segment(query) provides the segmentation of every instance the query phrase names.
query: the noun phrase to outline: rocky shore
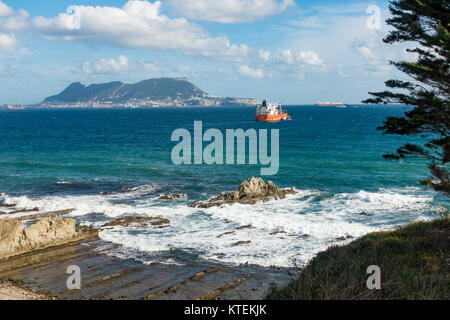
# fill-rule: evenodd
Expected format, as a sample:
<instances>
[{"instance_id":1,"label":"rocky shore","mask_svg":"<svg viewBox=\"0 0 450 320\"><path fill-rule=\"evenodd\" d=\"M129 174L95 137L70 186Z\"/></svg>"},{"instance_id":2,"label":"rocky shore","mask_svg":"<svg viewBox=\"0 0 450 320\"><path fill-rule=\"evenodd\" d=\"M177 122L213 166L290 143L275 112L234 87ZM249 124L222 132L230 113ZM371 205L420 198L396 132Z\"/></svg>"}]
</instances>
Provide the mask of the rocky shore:
<instances>
[{"instance_id":1,"label":"rocky shore","mask_svg":"<svg viewBox=\"0 0 450 320\"><path fill-rule=\"evenodd\" d=\"M16 300L14 301L23 300L53 300L56 298L41 292L26 287L22 284L18 282L3 280L0 279L0 300Z\"/></svg>"},{"instance_id":2,"label":"rocky shore","mask_svg":"<svg viewBox=\"0 0 450 320\"><path fill-rule=\"evenodd\" d=\"M73 241L80 241L87 237L94 235L97 232L89 228L76 228L74 219L49 218L45 218L27 227L23 228L21 219L8 218L0 219L0 259L6 259L13 256L35 250L44 249L48 247L60 245Z\"/></svg>"},{"instance_id":3,"label":"rocky shore","mask_svg":"<svg viewBox=\"0 0 450 320\"><path fill-rule=\"evenodd\" d=\"M186 261L182 264L144 263L134 259L121 259L109 253L120 249L120 245L101 240L98 233L108 229L112 232L133 232L134 228L150 228L156 229L170 227L171 221L163 217L129 216L125 215L104 223L97 228L77 225L77 220L67 216L75 210L69 209L48 212L44 212L38 208L21 208L16 203L0 203L0 300L85 299L164 299L188 299L192 300L221 299L262 299L273 285L286 285L292 276L289 270L244 265L240 266L221 265L204 261ZM258 178L251 178L241 184L237 191L224 194L210 200L192 203L191 206L201 208L235 203L254 204L258 202L283 199L286 195L296 193L291 189L280 189L270 181L266 182ZM80 290L69 290L66 283L68 266L77 265L82 271L82 285ZM159 200L167 201L186 197L180 194L161 195ZM235 246L245 245L251 241L234 243ZM241 226L235 230L252 227Z\"/></svg>"}]
</instances>

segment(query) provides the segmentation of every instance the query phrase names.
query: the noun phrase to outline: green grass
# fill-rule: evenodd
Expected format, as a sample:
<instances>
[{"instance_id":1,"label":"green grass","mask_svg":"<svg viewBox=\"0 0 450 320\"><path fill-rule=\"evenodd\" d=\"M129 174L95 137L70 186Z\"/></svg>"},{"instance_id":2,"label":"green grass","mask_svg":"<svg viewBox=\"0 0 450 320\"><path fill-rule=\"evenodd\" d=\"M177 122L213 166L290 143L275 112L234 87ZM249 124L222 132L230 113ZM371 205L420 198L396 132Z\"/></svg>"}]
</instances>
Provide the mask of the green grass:
<instances>
[{"instance_id":1,"label":"green grass","mask_svg":"<svg viewBox=\"0 0 450 320\"><path fill-rule=\"evenodd\" d=\"M291 282L286 288L280 289L273 288L267 299L274 300L318 300L327 299L338 300L343 299L347 300L397 299L450 299L450 257L449 253L450 237L450 219L441 219L436 221L414 223L394 231L371 233L345 246L332 247L316 256L302 271L300 277ZM368 277L367 268L372 265L378 265L381 270L381 290L368 290L366 283Z\"/></svg>"}]
</instances>

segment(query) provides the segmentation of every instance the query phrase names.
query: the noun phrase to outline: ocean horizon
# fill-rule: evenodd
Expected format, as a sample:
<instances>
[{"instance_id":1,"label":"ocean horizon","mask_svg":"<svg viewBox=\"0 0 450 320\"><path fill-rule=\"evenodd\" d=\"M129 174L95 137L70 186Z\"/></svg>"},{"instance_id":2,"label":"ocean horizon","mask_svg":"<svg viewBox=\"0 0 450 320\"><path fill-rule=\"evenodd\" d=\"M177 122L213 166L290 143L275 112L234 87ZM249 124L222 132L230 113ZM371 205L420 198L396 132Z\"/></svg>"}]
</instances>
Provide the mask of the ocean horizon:
<instances>
[{"instance_id":1,"label":"ocean horizon","mask_svg":"<svg viewBox=\"0 0 450 320\"><path fill-rule=\"evenodd\" d=\"M401 116L408 107L397 106L350 106L346 108L303 106L285 106L293 120L276 123L259 123L254 121L254 108L232 107L201 107L141 109L49 109L10 111L0 111L0 201L15 203L21 208L39 208L45 212L75 208L70 216L76 218L78 224L100 226L121 216L161 217L170 220L170 227L151 230L144 228L122 228L100 231L100 238L122 246L107 253L121 258L133 258L147 264L156 263L181 265L194 261L205 261L230 265L248 265L289 268L307 263L319 252L332 245L348 242L374 231L391 230L414 221L428 221L439 213L439 205L448 200L418 182L428 175L426 163L420 160L388 161L382 158L383 153L393 152L404 143L421 141L416 137L383 136L377 129L387 116ZM260 165L174 165L171 160L171 150L177 144L171 141L171 133L180 127L193 131L194 121L202 121L204 130L215 127L223 132L227 129L279 129L279 172L273 176L261 177L283 188L293 188L298 192L283 200L251 205L237 204L220 208L199 209L189 207L190 202L209 199L223 192L235 190L247 178L260 176ZM168 194L181 194L182 198L166 201L158 198ZM247 242L241 246L232 245L238 242Z\"/></svg>"}]
</instances>

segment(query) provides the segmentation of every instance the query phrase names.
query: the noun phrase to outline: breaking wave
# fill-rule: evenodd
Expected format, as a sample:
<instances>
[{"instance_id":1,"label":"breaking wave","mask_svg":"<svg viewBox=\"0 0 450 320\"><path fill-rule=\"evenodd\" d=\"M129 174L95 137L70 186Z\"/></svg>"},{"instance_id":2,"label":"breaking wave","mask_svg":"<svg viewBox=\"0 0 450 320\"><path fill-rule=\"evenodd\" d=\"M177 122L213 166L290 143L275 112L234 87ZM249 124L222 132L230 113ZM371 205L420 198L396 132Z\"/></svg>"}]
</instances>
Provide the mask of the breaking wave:
<instances>
[{"instance_id":1,"label":"breaking wave","mask_svg":"<svg viewBox=\"0 0 450 320\"><path fill-rule=\"evenodd\" d=\"M160 195L158 185L145 185L109 194L89 195L63 195L32 198L26 196L14 197L3 193L0 197L5 203L16 203L18 208L39 208L41 212L57 211L71 208L75 209L71 215L78 218L82 224L93 224L98 227L106 221L125 215L160 216L169 219L171 223L169 228L145 228L139 229L117 228L100 232L100 238L124 246L116 251L117 257L136 257L145 254L158 254L159 262L161 251L178 250L198 255L201 259L233 264L254 264L262 266L290 267L305 264L319 252L332 245L345 243L370 232L382 230L389 230L412 221L432 219L432 214L439 210L433 201L434 194L419 188L391 189L381 189L377 192L360 191L355 193L344 193L332 194L316 190L301 190L283 200L257 204L253 206L237 204L221 208L197 209L189 208L187 198L164 202L157 199ZM171 263L171 258L167 258L165 263ZM19 216L24 214L19 213L13 216Z\"/></svg>"}]
</instances>

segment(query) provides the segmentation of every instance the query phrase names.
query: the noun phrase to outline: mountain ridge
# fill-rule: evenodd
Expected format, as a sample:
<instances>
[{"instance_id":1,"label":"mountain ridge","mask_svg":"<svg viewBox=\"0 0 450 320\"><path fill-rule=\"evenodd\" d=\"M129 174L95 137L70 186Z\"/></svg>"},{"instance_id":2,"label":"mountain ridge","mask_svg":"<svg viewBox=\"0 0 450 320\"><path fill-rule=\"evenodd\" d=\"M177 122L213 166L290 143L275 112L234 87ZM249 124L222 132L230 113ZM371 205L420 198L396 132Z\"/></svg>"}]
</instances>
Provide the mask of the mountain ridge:
<instances>
[{"instance_id":1,"label":"mountain ridge","mask_svg":"<svg viewBox=\"0 0 450 320\"><path fill-rule=\"evenodd\" d=\"M84 85L80 82L73 82L57 95L50 96L44 99L40 106L74 106L87 107L90 105L99 107L111 105L118 106L165 106L172 105L177 106L200 105L249 104L254 104L254 99L244 98L216 97L208 94L192 83L186 78L166 78L154 78L140 81L135 83L129 84L120 81L116 81Z\"/></svg>"},{"instance_id":2,"label":"mountain ridge","mask_svg":"<svg viewBox=\"0 0 450 320\"><path fill-rule=\"evenodd\" d=\"M57 95L47 97L43 102L81 102L91 100L101 101L110 100L120 102L133 98L138 99L161 97L181 97L186 98L203 96L207 94L190 82L185 78L152 78L154 79L143 80L135 83L129 84L119 81L86 85L79 82L74 82Z\"/></svg>"}]
</instances>

